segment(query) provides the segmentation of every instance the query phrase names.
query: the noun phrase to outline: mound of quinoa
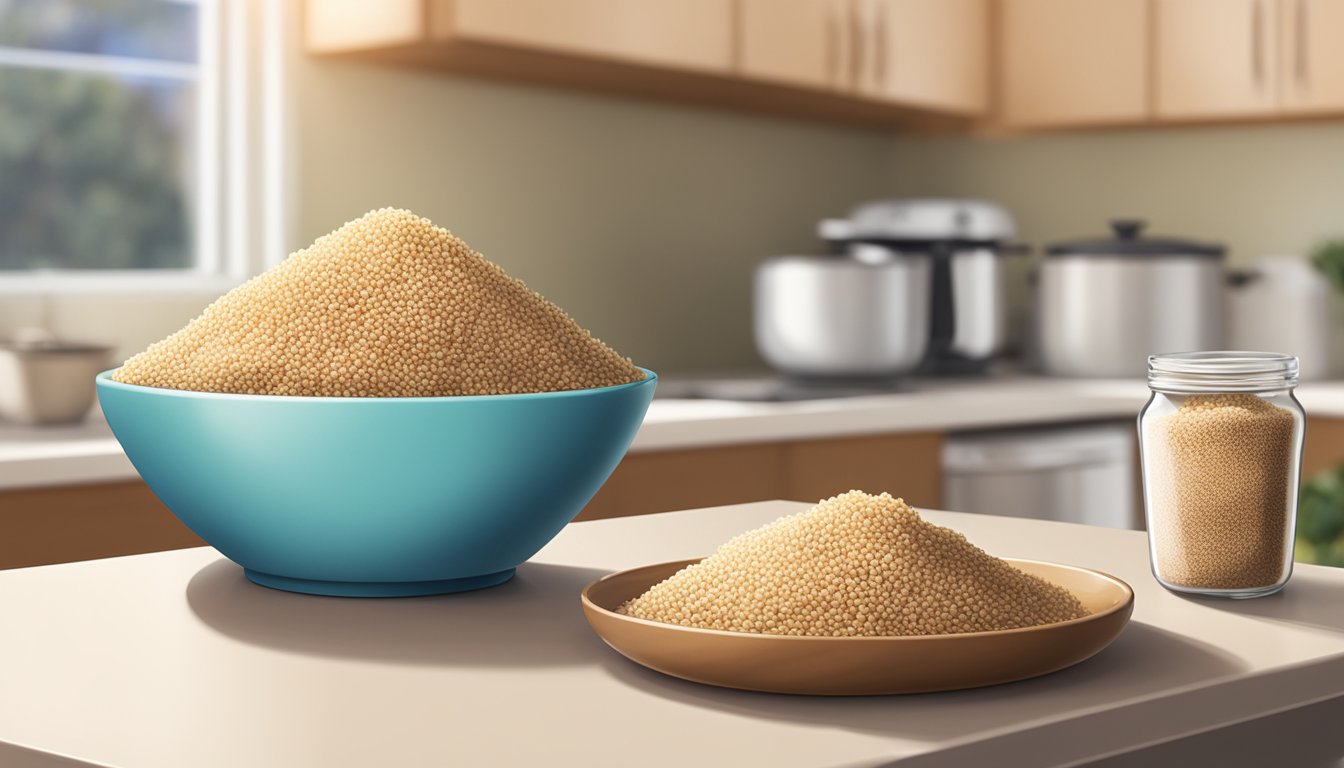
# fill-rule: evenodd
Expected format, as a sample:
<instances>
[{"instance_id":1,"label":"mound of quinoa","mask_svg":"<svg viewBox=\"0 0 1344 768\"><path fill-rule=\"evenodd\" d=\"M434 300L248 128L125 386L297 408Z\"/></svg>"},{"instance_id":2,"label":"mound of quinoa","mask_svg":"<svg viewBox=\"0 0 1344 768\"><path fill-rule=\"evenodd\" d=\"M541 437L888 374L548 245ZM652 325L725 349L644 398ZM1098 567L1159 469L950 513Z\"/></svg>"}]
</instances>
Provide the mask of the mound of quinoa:
<instances>
[{"instance_id":1,"label":"mound of quinoa","mask_svg":"<svg viewBox=\"0 0 1344 768\"><path fill-rule=\"evenodd\" d=\"M617 612L639 618L691 627L754 633L808 636L904 636L961 633L1030 627L1079 618L1088 614L1075 595L1040 578L1025 573L975 547L959 532L925 522L903 499L852 491L823 501L813 508L734 537L705 560L687 567L620 607Z\"/></svg>"},{"instance_id":2,"label":"mound of quinoa","mask_svg":"<svg viewBox=\"0 0 1344 768\"><path fill-rule=\"evenodd\" d=\"M400 397L510 394L595 388L643 380L643 372L582 328L562 310L509 275L447 231L406 210L387 208L373 211L320 238L275 267L222 296L185 327L130 359L112 377L115 381L159 388L243 394L352 397Z\"/></svg>"},{"instance_id":3,"label":"mound of quinoa","mask_svg":"<svg viewBox=\"0 0 1344 768\"><path fill-rule=\"evenodd\" d=\"M1179 586L1210 589L1246 589L1273 585L1283 580L1292 545L1289 522L1295 472L1297 423L1292 413L1252 394L1229 393L1187 396L1174 413L1154 419L1145 432L1144 448L1150 524L1159 574L1164 581Z\"/></svg>"}]
</instances>

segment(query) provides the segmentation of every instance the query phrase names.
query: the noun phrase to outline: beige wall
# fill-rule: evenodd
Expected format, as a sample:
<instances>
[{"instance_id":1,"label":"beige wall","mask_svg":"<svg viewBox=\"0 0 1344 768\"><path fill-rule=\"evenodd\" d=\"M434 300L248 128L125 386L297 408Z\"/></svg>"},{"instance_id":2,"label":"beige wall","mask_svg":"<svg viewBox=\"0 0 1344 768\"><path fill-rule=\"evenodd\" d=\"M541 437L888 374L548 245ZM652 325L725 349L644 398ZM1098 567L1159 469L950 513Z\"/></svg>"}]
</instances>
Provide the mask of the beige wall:
<instances>
[{"instance_id":1,"label":"beige wall","mask_svg":"<svg viewBox=\"0 0 1344 768\"><path fill-rule=\"evenodd\" d=\"M1228 243L1230 262L1241 265L1266 254L1303 253L1323 237L1344 235L1344 124L1334 123L1060 134L1008 139L893 139L888 176L899 193L982 196L1005 203L1018 219L1023 238L1037 245L1061 239L1102 235L1108 218L1123 216L1146 218L1155 232Z\"/></svg>"},{"instance_id":2,"label":"beige wall","mask_svg":"<svg viewBox=\"0 0 1344 768\"><path fill-rule=\"evenodd\" d=\"M390 205L410 208L449 229L573 314L580 323L638 362L658 370L721 369L757 365L750 335L750 279L754 265L771 254L819 247L812 234L816 221L884 190L889 137L878 133L488 82L351 62L302 58L295 62L298 169L298 240L307 241L372 208Z\"/></svg>"},{"instance_id":3,"label":"beige wall","mask_svg":"<svg viewBox=\"0 0 1344 768\"><path fill-rule=\"evenodd\" d=\"M744 368L758 365L750 339L750 273L769 254L818 248L811 231L818 217L842 212L855 202L880 195L978 195L1002 201L1020 218L1023 239L1036 243L1101 232L1107 217L1144 216L1161 232L1226 241L1239 264L1265 253L1301 251L1325 235L1344 235L1344 127L1339 122L1265 127L1104 132L1005 139L920 138L482 81L346 61L310 59L291 40L292 195L296 204L289 245L299 246L369 209L386 205L406 206L436 220L570 311L579 321L640 363L665 371ZM126 355L181 326L213 298L209 295L72 295L54 298L53 325L64 336L111 341ZM0 334L39 319L39 302L20 297L0 296Z\"/></svg>"},{"instance_id":4,"label":"beige wall","mask_svg":"<svg viewBox=\"0 0 1344 768\"><path fill-rule=\"evenodd\" d=\"M290 188L295 210L287 238L294 249L370 209L390 205L410 208L440 223L569 311L581 323L639 363L661 371L758 366L750 338L750 277L755 263L773 253L818 247L811 234L817 218L843 211L855 201L881 193L889 138L883 133L474 80L375 65L306 57L294 38L289 49ZM50 299L45 321L64 337L111 342L124 357L177 329L202 310L214 293L177 294L68 294ZM0 337L20 326L42 322L41 299L0 295Z\"/></svg>"}]
</instances>

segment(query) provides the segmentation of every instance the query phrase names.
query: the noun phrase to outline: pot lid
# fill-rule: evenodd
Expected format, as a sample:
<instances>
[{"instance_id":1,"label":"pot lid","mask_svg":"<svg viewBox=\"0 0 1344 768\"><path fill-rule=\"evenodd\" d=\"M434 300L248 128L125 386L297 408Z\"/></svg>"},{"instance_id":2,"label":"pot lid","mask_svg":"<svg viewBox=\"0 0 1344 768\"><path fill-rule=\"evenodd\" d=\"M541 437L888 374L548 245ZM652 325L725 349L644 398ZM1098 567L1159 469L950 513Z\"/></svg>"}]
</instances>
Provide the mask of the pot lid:
<instances>
[{"instance_id":1,"label":"pot lid","mask_svg":"<svg viewBox=\"0 0 1344 768\"><path fill-rule=\"evenodd\" d=\"M1050 245L1046 250L1047 256L1072 255L1173 256L1223 257L1225 250L1222 244L1167 237L1144 237L1142 233L1147 222L1139 219L1116 219L1109 221L1114 237L1067 241Z\"/></svg>"},{"instance_id":2,"label":"pot lid","mask_svg":"<svg viewBox=\"0 0 1344 768\"><path fill-rule=\"evenodd\" d=\"M872 201L855 207L847 218L825 219L818 224L818 234L822 239L835 242L872 241L892 243L941 241L996 242L1012 238L1016 233L1014 219L1003 207L987 201L967 199L910 198Z\"/></svg>"}]
</instances>

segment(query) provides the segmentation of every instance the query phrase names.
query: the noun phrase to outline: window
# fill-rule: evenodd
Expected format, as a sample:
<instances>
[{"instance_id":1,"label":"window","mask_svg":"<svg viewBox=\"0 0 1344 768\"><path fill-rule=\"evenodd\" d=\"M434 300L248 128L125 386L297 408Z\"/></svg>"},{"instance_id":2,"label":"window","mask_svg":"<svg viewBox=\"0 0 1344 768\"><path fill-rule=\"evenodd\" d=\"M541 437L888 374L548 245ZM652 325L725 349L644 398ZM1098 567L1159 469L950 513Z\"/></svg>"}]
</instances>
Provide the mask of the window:
<instances>
[{"instance_id":1,"label":"window","mask_svg":"<svg viewBox=\"0 0 1344 768\"><path fill-rule=\"evenodd\" d=\"M260 184L279 185L264 164L278 138L263 129L270 121L249 122L248 115L280 100L267 90L279 88L276 36L265 25L279 23L278 3L243 0L0 0L0 286L38 280L50 287L72 277L97 286L119 279L141 287L163 278L207 280L236 279L276 258L250 259L273 225L251 230L274 193ZM249 45L246 38L255 30L262 45Z\"/></svg>"}]
</instances>

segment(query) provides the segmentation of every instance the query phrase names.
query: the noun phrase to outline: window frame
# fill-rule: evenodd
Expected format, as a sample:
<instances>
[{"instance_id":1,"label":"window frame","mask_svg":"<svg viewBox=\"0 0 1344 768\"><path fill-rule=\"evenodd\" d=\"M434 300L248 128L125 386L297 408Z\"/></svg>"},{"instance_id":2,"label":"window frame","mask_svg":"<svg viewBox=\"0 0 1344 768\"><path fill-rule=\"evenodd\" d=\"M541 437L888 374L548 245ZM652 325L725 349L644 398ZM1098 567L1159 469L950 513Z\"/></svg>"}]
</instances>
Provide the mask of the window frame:
<instances>
[{"instance_id":1,"label":"window frame","mask_svg":"<svg viewBox=\"0 0 1344 768\"><path fill-rule=\"evenodd\" d=\"M184 68L195 69L199 118L196 125L195 264L190 268L126 270L75 269L0 271L0 296L82 293L189 294L220 294L282 259L290 208L282 173L285 78L283 48L285 24L284 3L267 0L193 0L198 7L199 59L195 65L58 51L7 49L10 62L27 57L30 66L55 61L66 71L146 74L157 69L162 76L181 77Z\"/></svg>"}]
</instances>

